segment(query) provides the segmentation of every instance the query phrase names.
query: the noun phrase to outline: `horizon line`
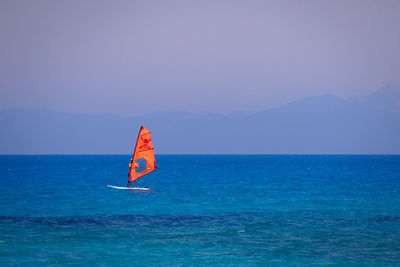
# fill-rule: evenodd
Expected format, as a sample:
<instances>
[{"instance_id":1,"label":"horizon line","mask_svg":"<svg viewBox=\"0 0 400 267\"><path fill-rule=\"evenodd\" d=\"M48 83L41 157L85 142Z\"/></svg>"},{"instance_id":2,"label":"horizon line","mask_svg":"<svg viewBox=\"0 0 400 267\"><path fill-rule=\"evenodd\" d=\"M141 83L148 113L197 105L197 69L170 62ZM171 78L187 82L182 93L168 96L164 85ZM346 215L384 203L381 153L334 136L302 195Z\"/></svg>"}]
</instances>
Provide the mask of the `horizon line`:
<instances>
[{"instance_id":1,"label":"horizon line","mask_svg":"<svg viewBox=\"0 0 400 267\"><path fill-rule=\"evenodd\" d=\"M179 155L186 156L184 155L193 156L197 156L197 155L201 156L205 155L216 156L222 155L221 156L227 155L238 156L244 156L248 155L251 156L255 155L282 156L286 155L288 156L305 155L303 156L312 155L310 156L316 155L327 156L331 155L333 156L337 155L360 156L367 155L375 156L373 155L380 156L388 156L386 155L400 156L400 153L159 153L154 156L181 156ZM24 153L4 154L0 153L0 156L122 156L131 155L132 153L123 154L119 153L107 153L103 154L99 153L64 153L66 154L58 153Z\"/></svg>"}]
</instances>

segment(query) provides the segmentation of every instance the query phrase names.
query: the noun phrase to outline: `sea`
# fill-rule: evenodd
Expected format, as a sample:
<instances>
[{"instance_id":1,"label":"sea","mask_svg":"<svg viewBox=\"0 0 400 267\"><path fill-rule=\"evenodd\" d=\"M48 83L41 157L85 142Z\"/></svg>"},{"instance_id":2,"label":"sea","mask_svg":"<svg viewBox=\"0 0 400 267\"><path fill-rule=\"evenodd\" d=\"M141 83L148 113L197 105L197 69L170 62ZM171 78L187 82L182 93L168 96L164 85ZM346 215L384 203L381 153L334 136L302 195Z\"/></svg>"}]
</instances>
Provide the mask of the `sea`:
<instances>
[{"instance_id":1,"label":"sea","mask_svg":"<svg viewBox=\"0 0 400 267\"><path fill-rule=\"evenodd\" d=\"M400 266L400 155L156 155L158 170L138 180L138 186L152 188L151 192L110 189L107 185L126 186L130 155L2 155L0 159L0 266L311 266Z\"/></svg>"}]
</instances>

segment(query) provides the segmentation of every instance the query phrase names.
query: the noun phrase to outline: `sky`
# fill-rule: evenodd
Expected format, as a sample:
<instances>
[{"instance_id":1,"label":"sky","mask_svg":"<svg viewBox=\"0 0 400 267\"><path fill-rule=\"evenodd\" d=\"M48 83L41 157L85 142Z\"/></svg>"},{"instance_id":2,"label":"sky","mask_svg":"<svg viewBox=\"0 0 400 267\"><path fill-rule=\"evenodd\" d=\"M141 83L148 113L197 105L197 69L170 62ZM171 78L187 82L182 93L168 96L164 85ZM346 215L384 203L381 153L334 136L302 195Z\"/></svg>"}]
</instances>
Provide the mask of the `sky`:
<instances>
[{"instance_id":1,"label":"sky","mask_svg":"<svg viewBox=\"0 0 400 267\"><path fill-rule=\"evenodd\" d=\"M71 113L134 115L166 110L183 110L193 112L211 112L227 114L236 111L259 111L309 96L332 94L344 98L351 98L366 95L388 83L400 81L400 1L259 1L255 0L233 1L83 1L1 0L0 8L0 108L40 108Z\"/></svg>"}]
</instances>

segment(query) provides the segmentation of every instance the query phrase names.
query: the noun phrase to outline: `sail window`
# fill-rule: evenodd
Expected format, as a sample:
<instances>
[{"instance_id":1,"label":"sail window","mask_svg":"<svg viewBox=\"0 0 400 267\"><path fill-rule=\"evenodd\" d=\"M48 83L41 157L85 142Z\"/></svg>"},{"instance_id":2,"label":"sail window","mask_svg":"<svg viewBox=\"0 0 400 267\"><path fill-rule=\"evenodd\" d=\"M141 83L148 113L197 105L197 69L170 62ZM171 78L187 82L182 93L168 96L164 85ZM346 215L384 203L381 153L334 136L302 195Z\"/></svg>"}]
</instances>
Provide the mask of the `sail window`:
<instances>
[{"instance_id":1,"label":"sail window","mask_svg":"<svg viewBox=\"0 0 400 267\"><path fill-rule=\"evenodd\" d=\"M139 158L141 159L137 159L135 162L138 164L139 168L136 169L136 172L139 173L144 171L146 167L146 160L143 158Z\"/></svg>"}]
</instances>

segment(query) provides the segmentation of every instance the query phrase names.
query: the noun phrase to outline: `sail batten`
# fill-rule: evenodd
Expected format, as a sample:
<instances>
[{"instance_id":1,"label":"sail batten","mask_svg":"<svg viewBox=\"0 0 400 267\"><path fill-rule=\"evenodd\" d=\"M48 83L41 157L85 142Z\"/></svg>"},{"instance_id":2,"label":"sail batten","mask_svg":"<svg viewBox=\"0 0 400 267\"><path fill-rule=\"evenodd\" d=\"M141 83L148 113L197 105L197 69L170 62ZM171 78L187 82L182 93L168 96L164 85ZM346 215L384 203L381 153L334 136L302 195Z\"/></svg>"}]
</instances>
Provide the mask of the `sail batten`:
<instances>
[{"instance_id":1,"label":"sail batten","mask_svg":"<svg viewBox=\"0 0 400 267\"><path fill-rule=\"evenodd\" d=\"M129 183L157 169L154 153L154 148L152 142L151 136L151 132L142 126L139 131L139 132L132 159L129 165L129 177L128 179ZM139 161L145 161L145 166L140 166ZM136 170L144 170L139 172Z\"/></svg>"}]
</instances>

